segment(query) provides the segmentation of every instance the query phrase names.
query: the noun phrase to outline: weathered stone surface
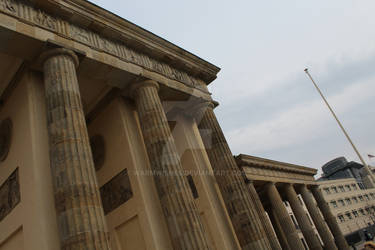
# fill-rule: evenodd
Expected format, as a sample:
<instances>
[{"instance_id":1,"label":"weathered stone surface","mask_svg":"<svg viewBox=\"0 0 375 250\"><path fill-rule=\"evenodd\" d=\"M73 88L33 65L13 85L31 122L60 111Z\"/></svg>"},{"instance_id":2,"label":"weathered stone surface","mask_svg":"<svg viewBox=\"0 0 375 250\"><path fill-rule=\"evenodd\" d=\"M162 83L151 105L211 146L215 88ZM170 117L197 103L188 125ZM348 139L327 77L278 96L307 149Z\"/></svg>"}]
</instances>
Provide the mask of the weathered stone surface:
<instances>
[{"instance_id":1,"label":"weathered stone surface","mask_svg":"<svg viewBox=\"0 0 375 250\"><path fill-rule=\"evenodd\" d=\"M56 49L45 52L41 57L43 62L48 127L50 147L50 157L54 189L57 216L60 234L61 249L110 249L104 215L97 183L94 165L90 148L85 119L82 107L75 67L78 65L78 59L72 51L64 49Z\"/></svg>"},{"instance_id":2,"label":"weathered stone surface","mask_svg":"<svg viewBox=\"0 0 375 250\"><path fill-rule=\"evenodd\" d=\"M0 221L2 221L16 206L20 201L21 200L20 193L19 179L18 168L5 180L5 181L0 187Z\"/></svg>"},{"instance_id":3,"label":"weathered stone surface","mask_svg":"<svg viewBox=\"0 0 375 250\"><path fill-rule=\"evenodd\" d=\"M86 28L82 28L63 19L58 17L55 17L36 7L30 2L21 0L0 0L0 11L16 16L22 20L36 25L52 31L63 36L84 44L97 50L106 52L123 60L140 66L163 75L169 78L183 83L190 87L196 88L201 90L206 91L203 85L205 85L204 81L179 69L177 69L166 63L127 46L124 42L117 40L109 39L98 33L90 30Z\"/></svg>"},{"instance_id":4,"label":"weathered stone surface","mask_svg":"<svg viewBox=\"0 0 375 250\"><path fill-rule=\"evenodd\" d=\"M283 203L279 193L274 183L268 183L265 188L268 196L271 203L272 209L277 217L283 230L289 246L293 250L298 250L305 249L297 233L296 228L291 219Z\"/></svg>"},{"instance_id":5,"label":"weathered stone surface","mask_svg":"<svg viewBox=\"0 0 375 250\"><path fill-rule=\"evenodd\" d=\"M308 219L306 213L301 204L296 193L292 184L286 184L285 189L288 200L299 225L304 236L310 249L322 250L321 244L320 243L315 233L313 228Z\"/></svg>"},{"instance_id":6,"label":"weathered stone surface","mask_svg":"<svg viewBox=\"0 0 375 250\"><path fill-rule=\"evenodd\" d=\"M158 93L158 84L151 80L132 84L132 95L135 100L140 123L144 140L149 158L155 181L157 190L174 249L208 249L206 238L200 216L183 170L174 140L169 127Z\"/></svg>"},{"instance_id":7,"label":"weathered stone surface","mask_svg":"<svg viewBox=\"0 0 375 250\"><path fill-rule=\"evenodd\" d=\"M100 192L103 205L104 212L106 215L127 201L133 196L133 192L131 187L127 169L125 169L118 174L100 188Z\"/></svg>"},{"instance_id":8,"label":"weathered stone surface","mask_svg":"<svg viewBox=\"0 0 375 250\"><path fill-rule=\"evenodd\" d=\"M196 121L216 178L233 225L241 246L244 249L270 249L271 247L264 229L258 217L249 193L241 173L233 157L219 124L213 111L213 104L209 103L201 103L195 107L193 112Z\"/></svg>"},{"instance_id":9,"label":"weathered stone surface","mask_svg":"<svg viewBox=\"0 0 375 250\"><path fill-rule=\"evenodd\" d=\"M247 184L249 191L249 193L256 209L258 215L265 230L268 239L273 250L281 249L281 247L276 234L274 232L270 220L267 218L266 213L260 199L254 186L252 181L249 181Z\"/></svg>"}]
</instances>

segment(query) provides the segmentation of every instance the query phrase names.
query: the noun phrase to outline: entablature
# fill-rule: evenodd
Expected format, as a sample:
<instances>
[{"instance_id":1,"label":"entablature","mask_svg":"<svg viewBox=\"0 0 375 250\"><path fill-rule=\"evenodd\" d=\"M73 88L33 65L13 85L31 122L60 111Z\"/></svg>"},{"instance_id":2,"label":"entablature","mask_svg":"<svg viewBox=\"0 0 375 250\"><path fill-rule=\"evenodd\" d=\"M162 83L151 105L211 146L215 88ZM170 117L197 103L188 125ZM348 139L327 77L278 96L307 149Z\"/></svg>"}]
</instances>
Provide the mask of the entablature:
<instances>
[{"instance_id":1,"label":"entablature","mask_svg":"<svg viewBox=\"0 0 375 250\"><path fill-rule=\"evenodd\" d=\"M316 184L314 177L318 170L311 168L305 167L288 163L280 162L272 160L248 155L241 154L235 157L237 163L239 167L243 169L247 178L251 180L279 182L289 183L293 183Z\"/></svg>"},{"instance_id":2,"label":"entablature","mask_svg":"<svg viewBox=\"0 0 375 250\"><path fill-rule=\"evenodd\" d=\"M120 69L124 69L134 75L155 80L167 86L189 94L195 94L203 98L209 99L210 94L206 86L216 78L219 68L151 33L87 1L77 0L58 1L54 0L43 1L7 0L0 0L0 12L16 19L4 17L0 18L0 29L15 31L16 35L10 32L3 32L4 36L15 37L25 36L32 40L29 44L31 50L33 45L39 48L43 46L34 41L55 41L69 48L74 48L84 51L88 58ZM10 45L5 42L0 46L0 50L14 52L8 47L17 46L17 40L15 45ZM38 53L26 52L27 48L20 49L18 45L19 54L24 53L31 57ZM115 72L110 75L122 75ZM119 88L120 83L114 83Z\"/></svg>"}]
</instances>

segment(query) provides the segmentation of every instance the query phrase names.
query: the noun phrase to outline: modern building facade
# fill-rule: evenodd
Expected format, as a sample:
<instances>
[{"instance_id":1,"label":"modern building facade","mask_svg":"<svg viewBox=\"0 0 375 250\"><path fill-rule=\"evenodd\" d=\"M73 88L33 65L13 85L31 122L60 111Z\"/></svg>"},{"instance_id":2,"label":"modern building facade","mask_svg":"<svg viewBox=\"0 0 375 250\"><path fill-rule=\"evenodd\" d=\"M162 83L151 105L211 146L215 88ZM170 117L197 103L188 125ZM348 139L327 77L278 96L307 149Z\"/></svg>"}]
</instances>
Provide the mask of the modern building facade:
<instances>
[{"instance_id":1,"label":"modern building facade","mask_svg":"<svg viewBox=\"0 0 375 250\"><path fill-rule=\"evenodd\" d=\"M285 186L288 199L310 249L322 249L321 245L299 204L293 185L301 184L303 198L325 246L332 249L347 247L329 214L313 179L314 170L277 163L282 171L272 173L265 189L270 201L271 219L275 218L277 238L263 210L256 190L262 177L253 178L251 171L246 168L246 179L239 169L213 111L216 104L206 86L216 78L219 68L155 35L84 0L44 1L0 0L0 250L110 249L280 249L280 243L292 249L304 249L277 190L285 180L296 180ZM265 163L259 173L277 168L274 163ZM312 189L323 216L319 212L308 189Z\"/></svg>"},{"instance_id":2,"label":"modern building facade","mask_svg":"<svg viewBox=\"0 0 375 250\"><path fill-rule=\"evenodd\" d=\"M320 181L327 180L334 180L339 179L352 178L356 179L356 181L362 185L364 176L364 169L363 165L353 161L349 162L347 161L345 157L339 157L337 158L332 160L322 166L322 169L323 173L321 178L319 178Z\"/></svg>"},{"instance_id":3,"label":"modern building facade","mask_svg":"<svg viewBox=\"0 0 375 250\"><path fill-rule=\"evenodd\" d=\"M344 235L348 235L368 228L375 224L375 189L364 189L362 183L358 183L356 179L352 178L346 178L344 179L321 181L319 185L324 197L337 221L340 228Z\"/></svg>"}]
</instances>

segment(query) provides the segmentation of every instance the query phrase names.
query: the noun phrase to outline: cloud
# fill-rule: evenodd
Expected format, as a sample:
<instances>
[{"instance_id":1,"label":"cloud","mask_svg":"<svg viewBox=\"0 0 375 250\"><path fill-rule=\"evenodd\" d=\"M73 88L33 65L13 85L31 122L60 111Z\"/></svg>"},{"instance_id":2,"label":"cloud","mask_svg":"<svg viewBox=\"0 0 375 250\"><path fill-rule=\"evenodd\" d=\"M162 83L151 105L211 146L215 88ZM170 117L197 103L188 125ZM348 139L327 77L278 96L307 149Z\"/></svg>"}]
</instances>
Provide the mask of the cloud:
<instances>
[{"instance_id":1,"label":"cloud","mask_svg":"<svg viewBox=\"0 0 375 250\"><path fill-rule=\"evenodd\" d=\"M334 157L345 155L352 158L356 157L322 100L305 75L300 75L292 81L284 80L274 88L270 88L262 93L258 93L249 99L241 99L237 102L222 107L219 113L221 123L224 127L225 133L234 154L243 153L266 156L272 159L287 160L292 163L305 164L316 167L320 166ZM357 143L358 148L365 154L374 150L375 146L368 132L373 130L375 119L374 107L375 103L375 72L370 70L375 64L375 56L370 55L360 59L332 61L325 64L331 66L317 72L320 86L327 95L328 100L349 132ZM367 123L360 122L365 116Z\"/></svg>"}]
</instances>

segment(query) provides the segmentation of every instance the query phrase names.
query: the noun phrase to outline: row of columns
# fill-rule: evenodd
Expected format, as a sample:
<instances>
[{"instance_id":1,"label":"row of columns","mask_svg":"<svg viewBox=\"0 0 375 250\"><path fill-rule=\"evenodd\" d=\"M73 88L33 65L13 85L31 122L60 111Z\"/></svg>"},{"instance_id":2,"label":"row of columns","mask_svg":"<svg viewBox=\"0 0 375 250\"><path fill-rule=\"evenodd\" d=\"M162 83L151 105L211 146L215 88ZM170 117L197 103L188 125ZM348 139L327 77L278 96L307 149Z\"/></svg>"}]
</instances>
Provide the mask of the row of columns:
<instances>
[{"instance_id":1,"label":"row of columns","mask_svg":"<svg viewBox=\"0 0 375 250\"><path fill-rule=\"evenodd\" d=\"M194 116L212 168L233 226L242 249L271 249L271 245L260 219L256 212L254 205L244 179L240 173L224 135L213 111L214 105L209 102L203 102L196 106Z\"/></svg>"},{"instance_id":2,"label":"row of columns","mask_svg":"<svg viewBox=\"0 0 375 250\"><path fill-rule=\"evenodd\" d=\"M74 52L63 48L49 50L41 55L41 61L43 66L47 113L51 166L53 178L55 202L62 249L110 249L109 240L92 157L76 72L79 61ZM158 92L159 86L155 81L148 80L132 84L129 90L136 105L144 141L152 170L156 173L154 177L158 194L174 249L209 249L199 213L184 175L181 163ZM246 184L244 178L238 172L238 168L214 113L212 103L201 103L194 107L193 112L227 209L242 249L282 249L264 214L264 210L252 182ZM303 249L303 248L283 204L279 194L274 184L268 184L267 191L275 212L281 221L289 246L293 249ZM336 249L331 239L321 234L325 232L329 235L325 224L318 211L313 212L315 206L307 189L302 189L302 194L326 246L332 246L326 249ZM287 195L294 210L301 215L301 225L308 225L296 201L296 193L291 185L287 189ZM343 237L338 236L339 229L332 225L333 221L329 214L322 212L337 240L336 244L341 249L345 249L341 243ZM309 227L301 226L311 249L321 249L315 239ZM314 191L314 196L321 195L318 191ZM322 203L321 210L326 209ZM318 204L323 202L317 198Z\"/></svg>"},{"instance_id":3,"label":"row of columns","mask_svg":"<svg viewBox=\"0 0 375 250\"><path fill-rule=\"evenodd\" d=\"M63 48L49 50L42 54L40 60L43 66L50 150L50 157L54 188L54 192L61 245L61 249L110 249L108 236L103 209L101 203L94 165L91 152L76 72L79 61L74 52ZM135 101L143 136L152 170L156 173L154 176L157 190L174 249L208 249L208 246L199 213L185 178L179 156L158 93L158 84L152 80L132 84L130 91L132 96Z\"/></svg>"},{"instance_id":4,"label":"row of columns","mask_svg":"<svg viewBox=\"0 0 375 250\"><path fill-rule=\"evenodd\" d=\"M306 185L299 185L298 189L317 230L324 244L324 249L336 250L339 249L350 249L341 231L339 230L337 222L331 212L320 191L317 186L312 186L312 192L308 189ZM272 223L275 227L279 242L283 249L305 249L298 235L298 231L286 209L278 189L274 183L270 182L264 186L267 197L270 203L271 211L270 211ZM291 184L284 184L282 188L296 218L301 231L308 245L309 249L323 249L316 235L302 204L299 200L295 187ZM264 227L270 227L270 221L266 219ZM268 237L274 237L274 233L270 232ZM261 213L266 214L263 206Z\"/></svg>"}]
</instances>

